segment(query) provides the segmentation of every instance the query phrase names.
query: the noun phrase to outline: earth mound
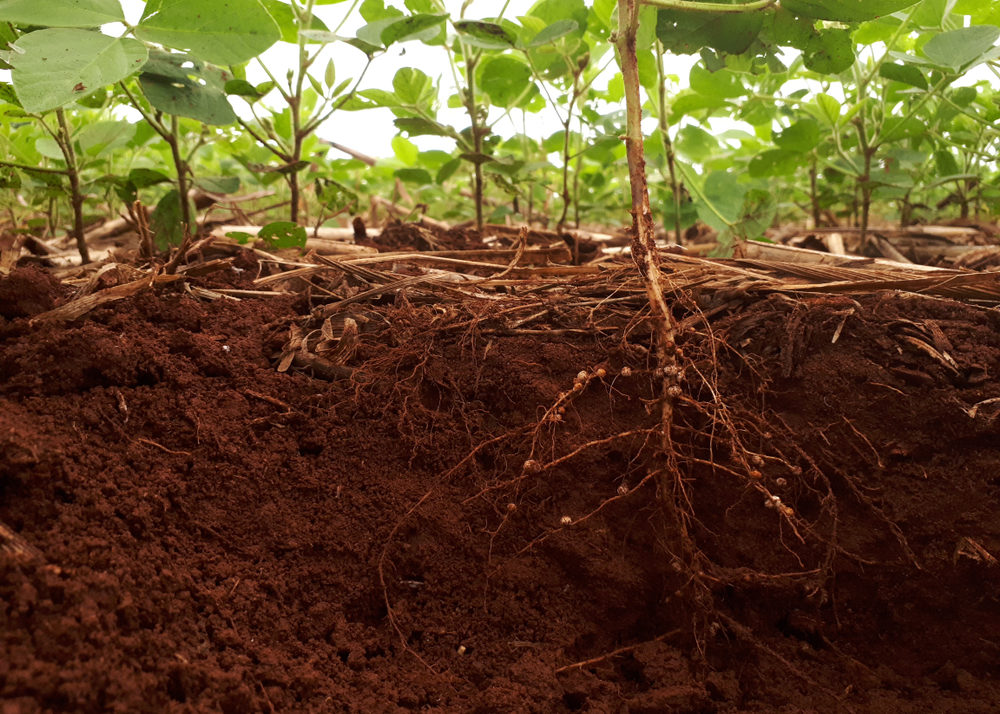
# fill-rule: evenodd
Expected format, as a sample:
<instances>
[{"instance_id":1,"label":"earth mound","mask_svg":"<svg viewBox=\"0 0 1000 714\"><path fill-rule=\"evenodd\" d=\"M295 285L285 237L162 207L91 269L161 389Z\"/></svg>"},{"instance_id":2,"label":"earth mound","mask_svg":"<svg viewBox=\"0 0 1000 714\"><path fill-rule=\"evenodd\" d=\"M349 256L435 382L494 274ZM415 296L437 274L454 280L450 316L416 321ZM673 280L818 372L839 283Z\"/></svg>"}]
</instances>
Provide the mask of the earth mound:
<instances>
[{"instance_id":1,"label":"earth mound","mask_svg":"<svg viewBox=\"0 0 1000 714\"><path fill-rule=\"evenodd\" d=\"M522 294L482 303L417 301L388 294L339 316L338 370L323 380L287 360L290 326L322 331L305 297L205 301L172 286L109 303L70 323L46 319L45 311L70 299L69 290L39 271L20 270L0 281L0 694L4 714L38 712L605 711L610 712L997 711L1000 616L1000 438L1000 316L993 309L899 293L846 297L747 296L716 310L678 303L684 386L665 448L648 329L606 301L555 302Z\"/></svg>"}]
</instances>

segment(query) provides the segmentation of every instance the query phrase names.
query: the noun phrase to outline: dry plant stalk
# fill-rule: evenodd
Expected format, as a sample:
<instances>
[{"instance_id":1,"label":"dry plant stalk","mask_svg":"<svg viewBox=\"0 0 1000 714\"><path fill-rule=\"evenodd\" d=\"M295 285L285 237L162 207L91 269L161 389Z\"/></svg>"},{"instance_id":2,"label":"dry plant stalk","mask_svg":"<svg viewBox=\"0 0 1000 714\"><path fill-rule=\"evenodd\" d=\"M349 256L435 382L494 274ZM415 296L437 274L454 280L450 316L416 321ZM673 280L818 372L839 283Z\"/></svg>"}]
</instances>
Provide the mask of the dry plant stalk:
<instances>
[{"instance_id":1,"label":"dry plant stalk","mask_svg":"<svg viewBox=\"0 0 1000 714\"><path fill-rule=\"evenodd\" d=\"M149 225L147 212L141 201L137 200L127 206L130 217L135 225L136 231L139 237L139 255L141 259L147 261L152 260L154 253L154 246L153 237Z\"/></svg>"},{"instance_id":2,"label":"dry plant stalk","mask_svg":"<svg viewBox=\"0 0 1000 714\"><path fill-rule=\"evenodd\" d=\"M641 126L642 110L640 102L628 101L626 108L626 131L625 140L628 160L633 222L632 233L632 257L643 279L651 312L660 384L662 469L657 478L659 497L670 518L679 528L678 545L683 562L694 574L702 570L698 563L702 557L689 532L692 515L683 479L679 471L672 435L675 401L680 395L677 339L677 329L663 293L663 275L660 269L659 253L655 245L654 226L645 174L644 139ZM615 43L623 76L626 97L638 97L640 90L637 49L637 35L641 2L637 0L618 0L619 28Z\"/></svg>"}]
</instances>

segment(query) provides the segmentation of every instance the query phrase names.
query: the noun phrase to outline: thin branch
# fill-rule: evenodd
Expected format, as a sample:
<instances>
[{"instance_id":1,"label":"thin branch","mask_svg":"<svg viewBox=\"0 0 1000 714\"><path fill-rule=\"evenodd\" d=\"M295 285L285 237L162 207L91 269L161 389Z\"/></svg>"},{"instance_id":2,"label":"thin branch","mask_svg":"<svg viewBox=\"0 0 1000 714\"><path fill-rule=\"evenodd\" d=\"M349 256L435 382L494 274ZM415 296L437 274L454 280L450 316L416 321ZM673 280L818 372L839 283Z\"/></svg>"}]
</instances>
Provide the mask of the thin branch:
<instances>
[{"instance_id":1,"label":"thin branch","mask_svg":"<svg viewBox=\"0 0 1000 714\"><path fill-rule=\"evenodd\" d=\"M18 169L30 172L34 172L61 175L68 175L69 171L66 169L58 169L36 166L32 166L21 164L14 162L4 161L0 160L0 166L3 166Z\"/></svg>"}]
</instances>

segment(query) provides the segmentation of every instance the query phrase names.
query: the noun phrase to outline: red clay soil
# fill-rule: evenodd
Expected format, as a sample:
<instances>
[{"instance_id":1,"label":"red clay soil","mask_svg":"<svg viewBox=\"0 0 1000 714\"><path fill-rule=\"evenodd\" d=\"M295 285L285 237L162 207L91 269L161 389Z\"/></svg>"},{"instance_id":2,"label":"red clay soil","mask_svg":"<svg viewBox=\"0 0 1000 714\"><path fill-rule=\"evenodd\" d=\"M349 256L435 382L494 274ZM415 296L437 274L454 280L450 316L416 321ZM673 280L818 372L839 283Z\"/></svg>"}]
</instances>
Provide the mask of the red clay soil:
<instances>
[{"instance_id":1,"label":"red clay soil","mask_svg":"<svg viewBox=\"0 0 1000 714\"><path fill-rule=\"evenodd\" d=\"M357 240L358 244L376 248L381 252L391 251L412 250L426 251L433 250L451 250L480 249L486 247L475 230L465 229L457 229L447 230L434 226L425 227L411 222L404 222L392 220L384 226L377 237Z\"/></svg>"},{"instance_id":2,"label":"red clay soil","mask_svg":"<svg viewBox=\"0 0 1000 714\"><path fill-rule=\"evenodd\" d=\"M548 325L529 333L477 327L467 308L393 301L365 308L369 326L351 363L353 378L331 382L275 369L292 318L308 313L306 298L203 302L173 288L104 305L69 325L29 319L68 298L69 290L35 269L21 269L0 282L0 520L41 554L0 548L0 713L40 712L803 712L1000 712L1000 477L1000 385L1000 316L996 311L917 297L751 297L680 338L692 393L680 399L674 438L690 515L686 539L656 480L658 415L643 337Z\"/></svg>"}]
</instances>

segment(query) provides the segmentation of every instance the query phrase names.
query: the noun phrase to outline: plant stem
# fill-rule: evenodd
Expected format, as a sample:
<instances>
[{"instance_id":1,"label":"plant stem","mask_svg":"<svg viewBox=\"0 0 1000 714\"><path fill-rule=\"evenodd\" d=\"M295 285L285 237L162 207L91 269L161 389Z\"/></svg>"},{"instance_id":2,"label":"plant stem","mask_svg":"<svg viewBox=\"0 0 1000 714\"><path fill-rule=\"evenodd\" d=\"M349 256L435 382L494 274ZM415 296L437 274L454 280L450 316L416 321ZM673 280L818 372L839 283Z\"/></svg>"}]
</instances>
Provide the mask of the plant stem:
<instances>
[{"instance_id":1,"label":"plant stem","mask_svg":"<svg viewBox=\"0 0 1000 714\"><path fill-rule=\"evenodd\" d=\"M642 114L636 43L637 39L639 0L618 0L620 26L616 42L620 57L626 103L626 134L625 139L629 172L633 221L632 251L634 261L647 283L652 283L655 287L649 290L654 309L659 310L662 297L654 294L659 292L657 251L654 240L654 231L646 181L643 137L641 125Z\"/></svg>"},{"instance_id":2,"label":"plant stem","mask_svg":"<svg viewBox=\"0 0 1000 714\"><path fill-rule=\"evenodd\" d=\"M572 105L570 107L563 125L564 134L562 164L562 208L561 213L556 225L556 232L561 234L568 215L569 207L572 199L569 187L570 151L570 124L572 120ZM578 250L575 250L574 261L578 261ZM574 79L574 86L573 97L575 100L575 90L576 82Z\"/></svg>"},{"instance_id":3,"label":"plant stem","mask_svg":"<svg viewBox=\"0 0 1000 714\"><path fill-rule=\"evenodd\" d=\"M68 171L64 169L59 169L37 166L33 166L0 160L0 166L8 167L18 169L25 171L58 175L68 175Z\"/></svg>"},{"instance_id":4,"label":"plant stem","mask_svg":"<svg viewBox=\"0 0 1000 714\"><path fill-rule=\"evenodd\" d=\"M619 27L614 42L622 72L626 105L626 132L625 139L630 181L633 222L632 231L632 257L643 279L651 312L654 345L659 375L660 427L660 447L663 463L656 476L658 498L666 516L677 528L676 536L672 534L668 548L692 570L697 569L698 552L690 535L690 513L687 509L682 477L679 471L672 439L675 400L679 394L676 336L677 329L664 297L646 180L642 127L642 111L637 50L640 0L618 0Z\"/></svg>"},{"instance_id":5,"label":"plant stem","mask_svg":"<svg viewBox=\"0 0 1000 714\"><path fill-rule=\"evenodd\" d=\"M67 164L67 174L70 185L70 194L74 225L73 232L82 263L86 264L90 262L89 250L85 240L84 229L83 209L84 197L81 191L79 169L77 162L71 134L69 129L64 110L60 107L56 112L59 128L57 141Z\"/></svg>"},{"instance_id":6,"label":"plant stem","mask_svg":"<svg viewBox=\"0 0 1000 714\"><path fill-rule=\"evenodd\" d=\"M300 208L300 184L297 165L300 160L303 137L301 117L301 110L303 94L303 83L309 61L305 38L298 32L297 37L297 66L294 81L289 77L288 93L284 97L290 111L291 147L289 161L292 165L285 178L290 190L290 202L289 221L298 224ZM290 3L299 28L308 28L311 23L311 2L302 10L294 0Z\"/></svg>"},{"instance_id":7,"label":"plant stem","mask_svg":"<svg viewBox=\"0 0 1000 714\"><path fill-rule=\"evenodd\" d=\"M483 178L482 163L480 159L483 152L483 132L479 123L479 114L475 99L475 70L478 60L478 55L474 57L468 57L469 46L463 45L463 54L466 58L465 62L467 82L466 111L469 113L475 158L474 165L474 194L477 230L481 232L483 228Z\"/></svg>"},{"instance_id":8,"label":"plant stem","mask_svg":"<svg viewBox=\"0 0 1000 714\"><path fill-rule=\"evenodd\" d=\"M619 16L619 28L615 42L622 71L626 104L626 134L625 139L629 172L633 221L632 258L644 280L648 297L657 329L657 352L662 368L674 366L676 361L675 344L676 329L663 295L657 249L654 238L654 227L646 181L643 137L641 125L642 111L636 42L638 28L639 0L618 0ZM669 446L672 417L672 400L664 393L662 412L665 446ZM664 379L665 393L670 379Z\"/></svg>"},{"instance_id":9,"label":"plant stem","mask_svg":"<svg viewBox=\"0 0 1000 714\"><path fill-rule=\"evenodd\" d=\"M576 161L574 171L573 203L574 205L574 228L580 229L580 181L583 164L584 142L584 121L582 115L578 117L580 142L581 145L576 155Z\"/></svg>"},{"instance_id":10,"label":"plant stem","mask_svg":"<svg viewBox=\"0 0 1000 714\"><path fill-rule=\"evenodd\" d=\"M813 228L818 228L820 224L820 211L818 195L817 170L817 164L814 155L809 169L810 189L810 202L813 224Z\"/></svg>"},{"instance_id":11,"label":"plant stem","mask_svg":"<svg viewBox=\"0 0 1000 714\"><path fill-rule=\"evenodd\" d=\"M170 115L171 121L169 129L162 120L162 114L158 112L151 114L145 110L139 100L128 88L124 81L118 84L135 109L142 115L144 119L169 146L177 175L177 183L184 236L186 245L192 220L188 198L188 164L181 155L179 121L177 115Z\"/></svg>"},{"instance_id":12,"label":"plant stem","mask_svg":"<svg viewBox=\"0 0 1000 714\"><path fill-rule=\"evenodd\" d=\"M175 115L170 115L170 130L165 138L170 148L177 175L177 183L180 205L180 212L185 242L190 234L193 224L188 197L189 188L188 179L188 165L181 155L180 146L179 118Z\"/></svg>"},{"instance_id":13,"label":"plant stem","mask_svg":"<svg viewBox=\"0 0 1000 714\"><path fill-rule=\"evenodd\" d=\"M871 169L874 155L878 147L869 143L863 116L859 117L855 124L858 141L863 161L863 173L857 180L861 195L860 239L863 247L865 245L870 215L870 208L873 189L871 177Z\"/></svg>"}]
</instances>

